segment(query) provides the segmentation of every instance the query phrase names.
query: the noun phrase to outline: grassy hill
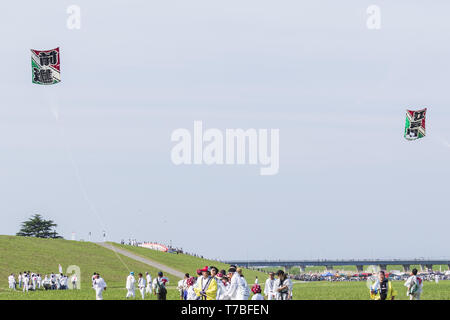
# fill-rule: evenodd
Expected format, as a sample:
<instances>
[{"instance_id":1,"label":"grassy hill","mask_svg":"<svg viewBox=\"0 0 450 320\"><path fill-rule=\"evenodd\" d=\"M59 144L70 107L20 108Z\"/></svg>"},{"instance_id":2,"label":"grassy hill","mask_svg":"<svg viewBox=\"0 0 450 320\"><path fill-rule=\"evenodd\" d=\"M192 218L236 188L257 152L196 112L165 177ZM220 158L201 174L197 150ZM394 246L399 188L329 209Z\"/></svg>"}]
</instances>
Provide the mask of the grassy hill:
<instances>
[{"instance_id":1,"label":"grassy hill","mask_svg":"<svg viewBox=\"0 0 450 320\"><path fill-rule=\"evenodd\" d=\"M81 271L81 291L86 292L86 298L93 298L94 294L91 285L91 277L94 271L100 273L107 283L110 289L119 289L114 296L121 297L125 295L125 281L130 270L143 273L147 271L154 275L159 271L147 265L123 256L119 255L94 243L74 241L59 239L45 239L9 236L0 236L0 299L25 298L23 294L12 296L8 289L7 277L12 273L16 274L25 270L43 274L58 273L58 264L62 264L64 274L68 266L77 265ZM52 292L57 298L79 290L67 290L67 292ZM44 292L33 292L29 294L33 299L42 298ZM176 284L178 278L167 275L172 284ZM49 299L53 299L50 293L45 292ZM108 294L104 293L106 299Z\"/></svg>"}]
</instances>

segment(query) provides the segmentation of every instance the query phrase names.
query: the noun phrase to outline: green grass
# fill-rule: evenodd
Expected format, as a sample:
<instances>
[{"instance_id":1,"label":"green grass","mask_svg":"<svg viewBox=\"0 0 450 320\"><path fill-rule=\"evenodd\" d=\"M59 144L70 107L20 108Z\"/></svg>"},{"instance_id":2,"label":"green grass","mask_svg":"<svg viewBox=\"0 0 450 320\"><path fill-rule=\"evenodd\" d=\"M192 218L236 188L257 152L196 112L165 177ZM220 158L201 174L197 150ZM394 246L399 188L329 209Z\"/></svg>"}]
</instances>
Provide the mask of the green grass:
<instances>
[{"instance_id":1,"label":"green grass","mask_svg":"<svg viewBox=\"0 0 450 320\"><path fill-rule=\"evenodd\" d=\"M314 282L294 283L294 300L369 300L369 291L364 281L360 282L334 282L323 281L319 282ZM423 291L421 299L426 300L450 300L450 281L446 280L438 283L426 281L424 284ZM406 296L406 289L403 285L404 281L393 281L393 285L397 292L396 300L406 300L410 298Z\"/></svg>"},{"instance_id":2,"label":"green grass","mask_svg":"<svg viewBox=\"0 0 450 320\"><path fill-rule=\"evenodd\" d=\"M0 236L0 299L6 299L17 294L11 293L8 289L7 277L13 272L16 276L20 272L27 270L45 275L53 272L58 273L58 264L62 265L64 274L69 265L77 265L81 272L81 289L79 293L66 291L48 292L30 292L28 296L45 296L51 299L53 295L61 296L79 294L85 297L94 296L91 288L91 275L97 271L105 280L109 288L121 290L125 285L126 278L130 270L143 273L147 271L154 275L159 271L149 266L120 255L118 256L112 251L89 242L82 242L59 239L44 239L8 236ZM172 285L176 285L178 278L167 275ZM86 292L85 296L81 292Z\"/></svg>"}]
</instances>

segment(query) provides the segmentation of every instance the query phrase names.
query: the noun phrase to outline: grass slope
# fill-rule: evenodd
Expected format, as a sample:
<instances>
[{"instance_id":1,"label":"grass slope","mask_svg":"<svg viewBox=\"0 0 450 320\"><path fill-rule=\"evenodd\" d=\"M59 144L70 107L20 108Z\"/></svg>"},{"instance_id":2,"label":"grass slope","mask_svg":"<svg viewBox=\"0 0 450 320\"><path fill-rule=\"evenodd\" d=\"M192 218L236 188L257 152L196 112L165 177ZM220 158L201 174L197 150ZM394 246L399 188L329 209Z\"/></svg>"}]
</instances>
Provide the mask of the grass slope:
<instances>
[{"instance_id":1,"label":"grass slope","mask_svg":"<svg viewBox=\"0 0 450 320\"><path fill-rule=\"evenodd\" d=\"M120 255L118 256L112 251L101 247L94 243L64 240L60 239L44 239L9 236L0 236L0 299L21 298L33 297L35 299L45 298L52 299L56 297L75 299L93 298L94 294L91 285L91 275L95 272L100 273L107 283L111 291L118 290L114 297L119 298L125 295L125 281L130 270L143 273L147 271L154 275L159 271L145 264ZM69 265L77 265L81 271L81 290L74 290L46 292L30 292L27 297L21 293L9 293L7 278L10 273L18 273L27 270L45 275L53 272L58 273L58 264L62 265L64 274ZM175 285L178 279L168 274L171 284ZM109 292L104 295L107 298Z\"/></svg>"}]
</instances>

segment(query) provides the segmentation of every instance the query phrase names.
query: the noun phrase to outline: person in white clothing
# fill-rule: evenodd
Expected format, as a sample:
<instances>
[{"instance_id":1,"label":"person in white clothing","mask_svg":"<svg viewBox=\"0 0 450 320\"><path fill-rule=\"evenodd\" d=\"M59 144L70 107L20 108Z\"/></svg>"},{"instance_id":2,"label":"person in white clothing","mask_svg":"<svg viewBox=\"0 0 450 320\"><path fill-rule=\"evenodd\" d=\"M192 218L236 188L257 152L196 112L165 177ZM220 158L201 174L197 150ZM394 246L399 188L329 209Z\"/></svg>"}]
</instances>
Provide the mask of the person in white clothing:
<instances>
[{"instance_id":1,"label":"person in white clothing","mask_svg":"<svg viewBox=\"0 0 450 320\"><path fill-rule=\"evenodd\" d=\"M216 277L217 287L217 291L216 300L227 300L227 291L228 279L225 275L225 270L221 270L217 275Z\"/></svg>"},{"instance_id":2,"label":"person in white clothing","mask_svg":"<svg viewBox=\"0 0 450 320\"><path fill-rule=\"evenodd\" d=\"M142 299L144 300L145 296L145 293L146 281L141 272L140 274L139 272L138 277L138 288L141 294Z\"/></svg>"},{"instance_id":3,"label":"person in white clothing","mask_svg":"<svg viewBox=\"0 0 450 320\"><path fill-rule=\"evenodd\" d=\"M96 300L103 300L103 295L102 297L103 291L105 291L107 287L106 283L103 278L101 278L99 274L96 274L94 281L94 284L93 284L95 292L96 292Z\"/></svg>"},{"instance_id":4,"label":"person in white clothing","mask_svg":"<svg viewBox=\"0 0 450 320\"><path fill-rule=\"evenodd\" d=\"M187 273L184 275L184 279L180 280L178 283L177 288L179 292L180 300L185 300L185 292L187 288L186 280L190 278L189 273Z\"/></svg>"},{"instance_id":5,"label":"person in white clothing","mask_svg":"<svg viewBox=\"0 0 450 320\"><path fill-rule=\"evenodd\" d=\"M266 280L264 290L264 294L267 298L267 300L274 300L275 298L274 286L275 282L274 273L272 272L269 273L269 278Z\"/></svg>"},{"instance_id":6,"label":"person in white clothing","mask_svg":"<svg viewBox=\"0 0 450 320\"><path fill-rule=\"evenodd\" d=\"M24 274L23 277L23 292L28 292L29 288L29 284L30 280L28 274Z\"/></svg>"},{"instance_id":7,"label":"person in white clothing","mask_svg":"<svg viewBox=\"0 0 450 320\"><path fill-rule=\"evenodd\" d=\"M147 284L146 289L146 293L151 295L152 293L152 279L151 275L147 272L146 273L146 278Z\"/></svg>"},{"instance_id":8,"label":"person in white clothing","mask_svg":"<svg viewBox=\"0 0 450 320\"><path fill-rule=\"evenodd\" d=\"M127 293L126 298L132 297L135 298L135 282L134 272L130 272L130 274L127 278L126 285Z\"/></svg>"},{"instance_id":9,"label":"person in white clothing","mask_svg":"<svg viewBox=\"0 0 450 320\"><path fill-rule=\"evenodd\" d=\"M18 283L19 289L22 288L22 278L23 280L22 275L22 273L20 272L18 276Z\"/></svg>"},{"instance_id":10,"label":"person in white clothing","mask_svg":"<svg viewBox=\"0 0 450 320\"><path fill-rule=\"evenodd\" d=\"M292 296L292 286L293 288L292 282L286 275L283 270L278 270L277 274L278 278L275 282L274 287L274 289L276 300L289 300Z\"/></svg>"},{"instance_id":11,"label":"person in white clothing","mask_svg":"<svg viewBox=\"0 0 450 320\"><path fill-rule=\"evenodd\" d=\"M227 287L227 296L228 300L238 300L238 296L239 288L241 283L240 279L240 275L236 272L236 268L233 266L229 268L228 273L228 278L230 279L229 284Z\"/></svg>"},{"instance_id":12,"label":"person in white clothing","mask_svg":"<svg viewBox=\"0 0 450 320\"><path fill-rule=\"evenodd\" d=\"M34 291L36 290L37 278L36 274L33 273L31 276L31 280L32 290Z\"/></svg>"},{"instance_id":13,"label":"person in white clothing","mask_svg":"<svg viewBox=\"0 0 450 320\"><path fill-rule=\"evenodd\" d=\"M412 271L410 276L406 281L404 285L405 286L407 287L407 296L409 296L411 301L412 300L420 300L420 298L423 288L423 280L419 277L417 275L417 269L414 268Z\"/></svg>"},{"instance_id":14,"label":"person in white clothing","mask_svg":"<svg viewBox=\"0 0 450 320\"><path fill-rule=\"evenodd\" d=\"M11 274L8 278L9 289L16 290L16 281L14 275L15 274Z\"/></svg>"},{"instance_id":15,"label":"person in white clothing","mask_svg":"<svg viewBox=\"0 0 450 320\"><path fill-rule=\"evenodd\" d=\"M46 274L42 282L42 286L43 286L45 290L50 290L51 288L51 282L48 276Z\"/></svg>"},{"instance_id":16,"label":"person in white clothing","mask_svg":"<svg viewBox=\"0 0 450 320\"><path fill-rule=\"evenodd\" d=\"M239 274L240 278L240 283L238 293L238 300L248 300L250 295L250 290L247 282L244 276L241 268L237 268L237 273Z\"/></svg>"},{"instance_id":17,"label":"person in white clothing","mask_svg":"<svg viewBox=\"0 0 450 320\"><path fill-rule=\"evenodd\" d=\"M254 294L251 300L264 300L264 298L262 294L261 293L261 288L259 284L255 283L252 287L251 290Z\"/></svg>"},{"instance_id":18,"label":"person in white clothing","mask_svg":"<svg viewBox=\"0 0 450 320\"><path fill-rule=\"evenodd\" d=\"M41 289L42 282L42 278L40 274L37 274L37 285L38 289Z\"/></svg>"},{"instance_id":19,"label":"person in white clothing","mask_svg":"<svg viewBox=\"0 0 450 320\"><path fill-rule=\"evenodd\" d=\"M199 297L196 294L194 290L195 280L195 278L191 277L190 278L186 280L187 289L186 300L198 300Z\"/></svg>"}]
</instances>

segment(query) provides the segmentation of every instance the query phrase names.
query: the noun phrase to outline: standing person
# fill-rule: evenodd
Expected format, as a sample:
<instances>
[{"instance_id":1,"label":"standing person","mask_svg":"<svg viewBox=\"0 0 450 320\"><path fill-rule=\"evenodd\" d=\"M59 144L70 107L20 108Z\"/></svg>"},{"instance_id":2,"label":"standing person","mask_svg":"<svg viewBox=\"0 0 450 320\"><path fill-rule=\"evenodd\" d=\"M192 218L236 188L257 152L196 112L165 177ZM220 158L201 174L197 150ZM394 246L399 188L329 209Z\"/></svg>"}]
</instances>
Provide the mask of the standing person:
<instances>
[{"instance_id":1,"label":"standing person","mask_svg":"<svg viewBox=\"0 0 450 320\"><path fill-rule=\"evenodd\" d=\"M192 277L188 279L187 278L186 285L187 283L187 288L186 292L187 292L186 296L186 300L198 300L198 298L196 294L194 289L195 279L196 278Z\"/></svg>"},{"instance_id":2,"label":"standing person","mask_svg":"<svg viewBox=\"0 0 450 320\"><path fill-rule=\"evenodd\" d=\"M225 270L221 270L216 276L215 278L217 283L217 291L216 300L225 300L227 292L227 289L228 279L225 275Z\"/></svg>"},{"instance_id":3,"label":"standing person","mask_svg":"<svg viewBox=\"0 0 450 320\"><path fill-rule=\"evenodd\" d=\"M37 278L36 274L34 272L31 276L32 290L34 291L36 290Z\"/></svg>"},{"instance_id":4,"label":"standing person","mask_svg":"<svg viewBox=\"0 0 450 320\"><path fill-rule=\"evenodd\" d=\"M386 278L385 273L384 271L379 271L378 274L378 279L376 283L372 286L370 291L371 297L371 299L376 300L394 300L397 293L393 287L391 281Z\"/></svg>"},{"instance_id":5,"label":"standing person","mask_svg":"<svg viewBox=\"0 0 450 320\"><path fill-rule=\"evenodd\" d=\"M267 300L274 300L275 298L275 294L274 287L275 283L274 272L270 272L269 274L269 278L266 280L264 290L264 294L267 298Z\"/></svg>"},{"instance_id":6,"label":"standing person","mask_svg":"<svg viewBox=\"0 0 450 320\"><path fill-rule=\"evenodd\" d=\"M209 268L211 277L216 278L217 275L219 271L217 270L219 269L214 266L210 266Z\"/></svg>"},{"instance_id":7,"label":"standing person","mask_svg":"<svg viewBox=\"0 0 450 320\"><path fill-rule=\"evenodd\" d=\"M153 289L157 296L157 300L166 300L167 291L166 287L166 283L168 283L168 279L163 276L163 272L159 271L158 273L158 277L156 277L153 281Z\"/></svg>"},{"instance_id":8,"label":"standing person","mask_svg":"<svg viewBox=\"0 0 450 320\"><path fill-rule=\"evenodd\" d=\"M248 286L248 284L243 274L243 272L241 268L237 268L236 270L240 277L239 279L240 281L239 289L238 300L248 300L250 295L250 290Z\"/></svg>"},{"instance_id":9,"label":"standing person","mask_svg":"<svg viewBox=\"0 0 450 320\"><path fill-rule=\"evenodd\" d=\"M92 286L94 289L94 286L96 278L97 273L95 272L94 272L91 278Z\"/></svg>"},{"instance_id":10,"label":"standing person","mask_svg":"<svg viewBox=\"0 0 450 320\"><path fill-rule=\"evenodd\" d=\"M73 289L77 289L77 279L78 281L76 274L74 274L71 278L72 287Z\"/></svg>"},{"instance_id":11,"label":"standing person","mask_svg":"<svg viewBox=\"0 0 450 320\"><path fill-rule=\"evenodd\" d=\"M141 272L140 274L139 272L138 277L138 288L141 294L142 299L143 301L145 297L145 293L146 281Z\"/></svg>"},{"instance_id":12,"label":"standing person","mask_svg":"<svg viewBox=\"0 0 450 320\"><path fill-rule=\"evenodd\" d=\"M18 276L18 279L19 289L22 288L22 282L23 278L22 277L22 273L20 272Z\"/></svg>"},{"instance_id":13,"label":"standing person","mask_svg":"<svg viewBox=\"0 0 450 320\"><path fill-rule=\"evenodd\" d=\"M254 294L251 300L264 300L264 298L262 294L261 293L261 288L259 284L255 283L252 287L251 290Z\"/></svg>"},{"instance_id":14,"label":"standing person","mask_svg":"<svg viewBox=\"0 0 450 320\"><path fill-rule=\"evenodd\" d=\"M418 270L415 267L412 271L410 276L406 281L404 285L407 289L407 296L409 296L411 301L412 300L420 300L421 292L422 294L423 284L423 280L419 277L417 275Z\"/></svg>"},{"instance_id":15,"label":"standing person","mask_svg":"<svg viewBox=\"0 0 450 320\"><path fill-rule=\"evenodd\" d=\"M126 283L126 287L127 291L126 298L132 297L135 298L135 282L134 272L130 272L129 276L127 278Z\"/></svg>"},{"instance_id":16,"label":"standing person","mask_svg":"<svg viewBox=\"0 0 450 320\"><path fill-rule=\"evenodd\" d=\"M37 281L38 289L40 289L42 284L42 279L41 274L37 274Z\"/></svg>"},{"instance_id":17,"label":"standing person","mask_svg":"<svg viewBox=\"0 0 450 320\"><path fill-rule=\"evenodd\" d=\"M198 285L194 288L196 295L202 300L216 300L217 292L217 283L215 279L210 275L210 271L207 265L202 270L201 268L202 273L202 277L200 277L197 281Z\"/></svg>"},{"instance_id":18,"label":"standing person","mask_svg":"<svg viewBox=\"0 0 450 320\"><path fill-rule=\"evenodd\" d=\"M184 275L184 279L180 280L178 283L177 288L180 294L180 300L186 300L186 291L187 287L186 280L190 278L189 273L187 273Z\"/></svg>"},{"instance_id":19,"label":"standing person","mask_svg":"<svg viewBox=\"0 0 450 320\"><path fill-rule=\"evenodd\" d=\"M47 275L45 275L44 280L43 279L42 284L45 290L50 290L51 288L51 282Z\"/></svg>"},{"instance_id":20,"label":"standing person","mask_svg":"<svg viewBox=\"0 0 450 320\"><path fill-rule=\"evenodd\" d=\"M103 300L103 295L102 297L103 291L105 291L107 287L106 283L103 278L102 279L98 273L97 273L94 280L94 287L96 294L96 300Z\"/></svg>"},{"instance_id":21,"label":"standing person","mask_svg":"<svg viewBox=\"0 0 450 320\"><path fill-rule=\"evenodd\" d=\"M146 273L146 278L147 284L146 289L146 293L151 295L152 293L152 279L151 275L147 272Z\"/></svg>"},{"instance_id":22,"label":"standing person","mask_svg":"<svg viewBox=\"0 0 450 320\"><path fill-rule=\"evenodd\" d=\"M24 272L23 279L23 292L28 292L29 288L29 284L30 280L28 274L25 274Z\"/></svg>"},{"instance_id":23,"label":"standing person","mask_svg":"<svg viewBox=\"0 0 450 320\"><path fill-rule=\"evenodd\" d=\"M276 300L288 300L290 295L290 293L292 290L292 281L288 278L287 277L283 270L278 270L277 275L278 279L275 281L274 285L274 289Z\"/></svg>"},{"instance_id":24,"label":"standing person","mask_svg":"<svg viewBox=\"0 0 450 320\"><path fill-rule=\"evenodd\" d=\"M227 296L229 300L238 300L238 295L240 284L240 275L236 272L236 268L233 266L231 266L228 271L229 285L226 287L228 288L227 292Z\"/></svg>"},{"instance_id":25,"label":"standing person","mask_svg":"<svg viewBox=\"0 0 450 320\"><path fill-rule=\"evenodd\" d=\"M9 289L16 290L16 282L13 272L8 278Z\"/></svg>"},{"instance_id":26,"label":"standing person","mask_svg":"<svg viewBox=\"0 0 450 320\"><path fill-rule=\"evenodd\" d=\"M55 274L52 273L50 277L51 285L51 290L56 290L57 287L56 282L56 278Z\"/></svg>"}]
</instances>

